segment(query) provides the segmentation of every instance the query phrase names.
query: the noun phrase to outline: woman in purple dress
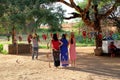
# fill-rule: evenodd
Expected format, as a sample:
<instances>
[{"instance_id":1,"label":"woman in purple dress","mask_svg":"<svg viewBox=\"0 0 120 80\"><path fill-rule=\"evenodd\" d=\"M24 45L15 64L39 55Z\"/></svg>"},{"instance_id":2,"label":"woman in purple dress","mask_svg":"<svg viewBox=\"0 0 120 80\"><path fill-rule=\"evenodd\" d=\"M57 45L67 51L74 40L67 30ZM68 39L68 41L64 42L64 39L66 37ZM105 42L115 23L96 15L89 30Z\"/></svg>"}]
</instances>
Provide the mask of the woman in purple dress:
<instances>
[{"instance_id":1,"label":"woman in purple dress","mask_svg":"<svg viewBox=\"0 0 120 80\"><path fill-rule=\"evenodd\" d=\"M67 35L63 34L61 40L62 44L63 43L61 47L60 46L61 56L60 54L61 58L61 62L62 66L66 67L66 65L67 67L69 63L68 52L68 42L66 38L66 36Z\"/></svg>"}]
</instances>

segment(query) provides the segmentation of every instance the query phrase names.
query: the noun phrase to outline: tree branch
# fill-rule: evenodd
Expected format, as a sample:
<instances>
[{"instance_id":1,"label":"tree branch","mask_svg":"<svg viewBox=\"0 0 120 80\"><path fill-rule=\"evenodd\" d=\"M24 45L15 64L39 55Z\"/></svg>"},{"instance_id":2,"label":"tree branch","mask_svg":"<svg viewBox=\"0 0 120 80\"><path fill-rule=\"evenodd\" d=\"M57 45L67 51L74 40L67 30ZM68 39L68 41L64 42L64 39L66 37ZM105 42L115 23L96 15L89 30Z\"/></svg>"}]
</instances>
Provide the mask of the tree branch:
<instances>
[{"instance_id":1,"label":"tree branch","mask_svg":"<svg viewBox=\"0 0 120 80\"><path fill-rule=\"evenodd\" d=\"M77 11L81 13L82 12L84 11L78 6L74 3L74 0L69 0L73 8Z\"/></svg>"},{"instance_id":2,"label":"tree branch","mask_svg":"<svg viewBox=\"0 0 120 80\"><path fill-rule=\"evenodd\" d=\"M91 5L91 1L93 0L88 0L88 4L87 4L85 9L84 9L86 13L88 11Z\"/></svg>"},{"instance_id":3,"label":"tree branch","mask_svg":"<svg viewBox=\"0 0 120 80\"><path fill-rule=\"evenodd\" d=\"M111 13L114 9L116 4L116 2L106 13L101 15L101 18L103 18L111 14Z\"/></svg>"},{"instance_id":4,"label":"tree branch","mask_svg":"<svg viewBox=\"0 0 120 80\"><path fill-rule=\"evenodd\" d=\"M87 19L88 20L82 19L84 22L86 26L94 28L95 24L94 26L94 22Z\"/></svg>"},{"instance_id":5,"label":"tree branch","mask_svg":"<svg viewBox=\"0 0 120 80\"><path fill-rule=\"evenodd\" d=\"M69 17L64 17L64 19L71 19L81 17L81 15L77 13L73 13L75 12L71 13L70 14L74 15Z\"/></svg>"},{"instance_id":6,"label":"tree branch","mask_svg":"<svg viewBox=\"0 0 120 80\"><path fill-rule=\"evenodd\" d=\"M73 0L70 0L71 5L74 7L76 7L76 5Z\"/></svg>"},{"instance_id":7,"label":"tree branch","mask_svg":"<svg viewBox=\"0 0 120 80\"><path fill-rule=\"evenodd\" d=\"M76 11L81 12L83 11L80 7L75 4L73 0L68 0L71 2L69 3L63 0L60 0L58 1L70 7L75 9Z\"/></svg>"}]
</instances>

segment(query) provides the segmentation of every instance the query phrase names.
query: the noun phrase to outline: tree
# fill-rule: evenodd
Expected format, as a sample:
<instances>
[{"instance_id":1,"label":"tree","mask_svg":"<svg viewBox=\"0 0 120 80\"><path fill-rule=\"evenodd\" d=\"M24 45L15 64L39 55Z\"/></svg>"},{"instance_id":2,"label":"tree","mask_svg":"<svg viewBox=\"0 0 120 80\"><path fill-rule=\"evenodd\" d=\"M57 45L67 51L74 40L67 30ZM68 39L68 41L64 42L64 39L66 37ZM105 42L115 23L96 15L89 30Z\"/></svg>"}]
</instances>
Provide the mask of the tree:
<instances>
[{"instance_id":1,"label":"tree","mask_svg":"<svg viewBox=\"0 0 120 80\"><path fill-rule=\"evenodd\" d=\"M12 26L12 43L14 43L15 33L16 32L15 29L16 28L19 26L23 26L23 30L26 30L27 26L27 24L33 23L34 24L33 28L37 28L40 24L47 24L52 27L50 28L53 30L54 30L58 29L56 28L61 26L61 23L63 19L63 15L64 11L59 7L55 8L56 7L50 7L53 6L51 2L48 0L0 0L0 24L1 22L4 26L3 27L7 24L6 23ZM53 10L56 9L56 12ZM4 21L2 20L3 18L4 20ZM29 30L29 27L28 28Z\"/></svg>"},{"instance_id":2,"label":"tree","mask_svg":"<svg viewBox=\"0 0 120 80\"><path fill-rule=\"evenodd\" d=\"M85 7L85 8L82 9L79 5L75 3L75 0L69 0L69 2L68 2L64 0L50 0L53 2L60 2L70 7L75 9L77 11L70 14L74 15L73 16L65 18L66 19L78 18L82 18L83 22L89 27L94 28L94 29L96 32L96 49L98 49L98 47L102 47L102 39L99 39L98 36L102 31L101 28L101 20L105 18L116 8L118 2L119 4L120 2L120 0L106 0L108 1L104 0L87 0L87 1L87 3ZM106 12L100 13L99 9L100 11L100 6L104 4L104 3L107 4L110 2L112 2L111 6L108 10L104 11ZM92 11L92 13L89 12ZM83 0L85 1L86 1L86 0Z\"/></svg>"}]
</instances>

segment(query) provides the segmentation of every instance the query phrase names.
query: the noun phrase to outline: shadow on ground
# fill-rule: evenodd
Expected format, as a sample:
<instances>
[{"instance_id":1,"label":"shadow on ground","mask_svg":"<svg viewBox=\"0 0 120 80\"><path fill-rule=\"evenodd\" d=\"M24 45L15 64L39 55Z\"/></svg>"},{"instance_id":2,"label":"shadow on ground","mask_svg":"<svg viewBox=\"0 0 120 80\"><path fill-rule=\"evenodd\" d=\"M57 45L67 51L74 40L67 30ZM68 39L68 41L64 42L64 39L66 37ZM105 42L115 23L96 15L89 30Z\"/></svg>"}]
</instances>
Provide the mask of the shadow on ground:
<instances>
[{"instance_id":1,"label":"shadow on ground","mask_svg":"<svg viewBox=\"0 0 120 80\"><path fill-rule=\"evenodd\" d=\"M71 67L63 68L61 69L66 69L75 71L79 71L91 73L99 75L110 76L120 78L120 61L119 57L115 57L111 58L110 56L94 56L94 54L92 53L87 54L83 52L78 52L77 54L76 67ZM49 51L43 51L39 52L39 58L38 60L42 61L49 62L53 63L52 56L52 54L49 54L49 56L50 60L47 59L47 54L51 52ZM20 56L30 56L31 58L31 54L17 54Z\"/></svg>"}]
</instances>

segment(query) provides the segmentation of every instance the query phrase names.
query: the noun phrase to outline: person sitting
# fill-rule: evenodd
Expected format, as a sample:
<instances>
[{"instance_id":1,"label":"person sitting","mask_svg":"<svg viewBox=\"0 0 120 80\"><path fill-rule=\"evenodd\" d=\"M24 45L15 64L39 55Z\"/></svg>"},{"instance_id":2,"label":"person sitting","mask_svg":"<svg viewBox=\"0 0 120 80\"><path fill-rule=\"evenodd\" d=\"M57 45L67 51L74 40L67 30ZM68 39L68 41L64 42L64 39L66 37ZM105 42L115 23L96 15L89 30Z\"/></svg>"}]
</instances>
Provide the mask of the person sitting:
<instances>
[{"instance_id":1,"label":"person sitting","mask_svg":"<svg viewBox=\"0 0 120 80\"><path fill-rule=\"evenodd\" d=\"M110 55L112 56L110 57L114 57L117 51L117 48L114 44L114 42L111 42L108 47Z\"/></svg>"}]
</instances>

